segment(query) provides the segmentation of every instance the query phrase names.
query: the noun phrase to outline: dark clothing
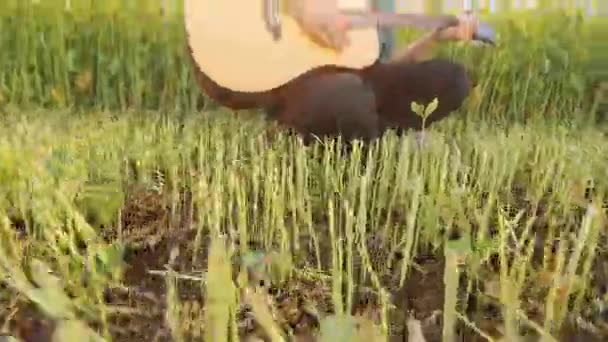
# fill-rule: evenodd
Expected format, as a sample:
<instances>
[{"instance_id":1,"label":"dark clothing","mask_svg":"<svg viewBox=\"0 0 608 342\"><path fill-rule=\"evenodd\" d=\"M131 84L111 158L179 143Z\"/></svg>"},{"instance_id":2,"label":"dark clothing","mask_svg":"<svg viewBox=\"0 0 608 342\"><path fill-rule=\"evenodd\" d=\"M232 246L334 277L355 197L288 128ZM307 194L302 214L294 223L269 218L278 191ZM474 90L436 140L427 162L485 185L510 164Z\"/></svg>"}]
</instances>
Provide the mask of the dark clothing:
<instances>
[{"instance_id":1,"label":"dark clothing","mask_svg":"<svg viewBox=\"0 0 608 342\"><path fill-rule=\"evenodd\" d=\"M369 140L379 136L389 129L395 129L401 132L411 129L418 130L422 128L422 118L411 111L411 101L426 105L436 97L439 101L438 109L425 120L427 125L445 117L451 112L458 109L470 92L470 83L464 68L460 65L444 60L437 59L413 64L377 64L360 72L340 71L322 73L313 77L307 77L294 82L283 94L281 104L273 110L273 117L305 136L312 134L320 137L341 134L345 140L357 139Z\"/></svg>"},{"instance_id":2,"label":"dark clothing","mask_svg":"<svg viewBox=\"0 0 608 342\"><path fill-rule=\"evenodd\" d=\"M426 121L427 126L432 123L445 117L451 112L459 108L470 92L470 81L463 66L446 60L435 59L418 63L390 63L378 62L370 67L359 70L331 67L323 67L310 71L274 90L258 93L247 93L235 92L219 86L195 67L197 80L206 93L220 104L233 109L259 108L266 109L269 116L285 126L296 131L307 141L317 137L342 135L344 140L361 139L366 141L379 137L388 129L395 129L400 132L410 129L419 130L422 125L422 119L411 111L411 101L426 105L437 96L439 103L438 108Z\"/></svg>"}]
</instances>

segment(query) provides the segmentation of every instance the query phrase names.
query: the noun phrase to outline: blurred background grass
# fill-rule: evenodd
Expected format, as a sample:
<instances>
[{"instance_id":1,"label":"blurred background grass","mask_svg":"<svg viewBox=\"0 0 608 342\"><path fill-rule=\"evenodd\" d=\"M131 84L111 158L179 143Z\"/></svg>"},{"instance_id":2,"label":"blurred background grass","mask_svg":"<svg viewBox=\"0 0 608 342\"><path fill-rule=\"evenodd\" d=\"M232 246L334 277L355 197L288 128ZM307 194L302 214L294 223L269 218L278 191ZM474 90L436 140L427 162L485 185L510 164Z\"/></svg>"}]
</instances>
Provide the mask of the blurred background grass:
<instances>
[{"instance_id":1,"label":"blurred background grass","mask_svg":"<svg viewBox=\"0 0 608 342\"><path fill-rule=\"evenodd\" d=\"M174 3L174 10L167 13L161 10L161 2L157 0L113 1L82 1L48 0L38 2L6 0L0 10L0 103L9 103L24 108L43 106L47 108L105 109L110 110L141 109L175 111L187 111L204 108L206 102L194 83L186 57L180 2ZM602 73L605 49L594 37L600 37L608 25L603 20L596 20L594 25L582 25L583 16L567 16L558 11L539 15L534 11L527 10L509 14L493 14L485 16L500 31L499 45L497 49L446 47L443 52L465 63L480 81L480 93L484 100L466 110L466 118L517 121L550 115L566 119L590 117L591 113L582 113L588 100L590 80ZM397 41L402 45L412 38L411 33L401 29Z\"/></svg>"}]
</instances>

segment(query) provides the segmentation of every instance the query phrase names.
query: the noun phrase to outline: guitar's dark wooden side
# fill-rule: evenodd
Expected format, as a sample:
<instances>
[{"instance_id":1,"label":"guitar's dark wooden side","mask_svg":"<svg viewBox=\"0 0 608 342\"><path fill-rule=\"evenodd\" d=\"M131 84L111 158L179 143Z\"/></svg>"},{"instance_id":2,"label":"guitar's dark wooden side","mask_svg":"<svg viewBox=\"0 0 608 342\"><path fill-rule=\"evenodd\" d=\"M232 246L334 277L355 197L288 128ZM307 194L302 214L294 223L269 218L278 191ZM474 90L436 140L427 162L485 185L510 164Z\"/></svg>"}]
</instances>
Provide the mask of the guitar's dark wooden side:
<instances>
[{"instance_id":1,"label":"guitar's dark wooden side","mask_svg":"<svg viewBox=\"0 0 608 342\"><path fill-rule=\"evenodd\" d=\"M263 92L251 92L253 93L235 91L221 86L214 81L200 69L193 57L193 52L191 46L187 43L187 54L197 83L206 95L221 105L234 110L260 108L264 108L273 105L276 99L276 93L274 90Z\"/></svg>"},{"instance_id":2,"label":"guitar's dark wooden side","mask_svg":"<svg viewBox=\"0 0 608 342\"><path fill-rule=\"evenodd\" d=\"M350 72L358 74L358 70L349 68L334 66L323 66L305 73L285 84L277 88L262 92L243 92L231 90L220 85L203 72L194 60L193 53L191 46L187 43L187 52L194 74L197 83L206 95L222 106L235 110L264 108L262 109L268 109L277 107L282 100L287 96L297 90L298 84L304 80L315 77L321 74L341 72Z\"/></svg>"}]
</instances>

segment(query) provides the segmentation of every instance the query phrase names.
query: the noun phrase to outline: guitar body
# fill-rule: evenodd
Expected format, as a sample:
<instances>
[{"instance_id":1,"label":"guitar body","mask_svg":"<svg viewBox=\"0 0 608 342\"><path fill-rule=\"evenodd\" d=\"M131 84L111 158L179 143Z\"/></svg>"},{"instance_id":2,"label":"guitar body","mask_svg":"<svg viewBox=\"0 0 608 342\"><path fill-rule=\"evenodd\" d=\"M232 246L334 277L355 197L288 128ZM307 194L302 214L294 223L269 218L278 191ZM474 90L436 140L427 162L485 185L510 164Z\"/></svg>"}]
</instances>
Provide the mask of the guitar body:
<instances>
[{"instance_id":1,"label":"guitar body","mask_svg":"<svg viewBox=\"0 0 608 342\"><path fill-rule=\"evenodd\" d=\"M355 69L359 69L372 65L378 59L380 52L378 27L356 28L349 31L350 44L344 50L339 52L320 46L301 30L296 21L282 12L277 14L281 24L281 39L275 40L265 24L263 0L185 0L185 25L191 56L201 72L223 88L238 92L254 93L265 92L278 88L307 72L316 68L327 65ZM339 0L340 10L369 10L367 0Z\"/></svg>"}]
</instances>

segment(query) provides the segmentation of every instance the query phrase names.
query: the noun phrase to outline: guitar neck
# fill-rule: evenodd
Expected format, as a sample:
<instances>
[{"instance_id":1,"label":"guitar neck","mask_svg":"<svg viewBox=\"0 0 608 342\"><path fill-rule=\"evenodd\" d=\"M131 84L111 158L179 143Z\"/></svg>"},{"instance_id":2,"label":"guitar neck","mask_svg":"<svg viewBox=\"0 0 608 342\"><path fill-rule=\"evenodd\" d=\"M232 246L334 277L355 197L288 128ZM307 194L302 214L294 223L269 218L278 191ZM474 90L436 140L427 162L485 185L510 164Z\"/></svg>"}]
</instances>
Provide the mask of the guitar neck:
<instances>
[{"instance_id":1,"label":"guitar neck","mask_svg":"<svg viewBox=\"0 0 608 342\"><path fill-rule=\"evenodd\" d=\"M408 28L412 27L420 29L432 30L445 28L458 25L458 18L452 15L434 15L403 13L395 13L375 11L359 10L346 10L341 12L351 18L351 28L366 28L374 26L381 28ZM268 30L273 36L275 40L280 39L281 33L280 13L288 6L284 2L289 0L261 0L263 8L262 15ZM283 2L283 6L279 6Z\"/></svg>"},{"instance_id":2,"label":"guitar neck","mask_svg":"<svg viewBox=\"0 0 608 342\"><path fill-rule=\"evenodd\" d=\"M351 18L351 28L365 28L373 26L386 27L412 27L430 30L444 28L457 25L459 21L454 15L434 15L403 13L397 13L363 10L345 10L341 12ZM273 35L278 35L277 31L280 26L279 14L287 9L293 0L262 0L263 12L263 16L269 31L273 32Z\"/></svg>"},{"instance_id":3,"label":"guitar neck","mask_svg":"<svg viewBox=\"0 0 608 342\"><path fill-rule=\"evenodd\" d=\"M344 11L342 12L351 19L351 28L366 28L372 26L377 26L383 28L408 28L412 27L420 29L431 30L445 28L458 25L459 21L455 16L449 15L438 15L432 16L420 14L391 13L385 12Z\"/></svg>"}]
</instances>

